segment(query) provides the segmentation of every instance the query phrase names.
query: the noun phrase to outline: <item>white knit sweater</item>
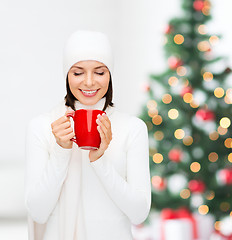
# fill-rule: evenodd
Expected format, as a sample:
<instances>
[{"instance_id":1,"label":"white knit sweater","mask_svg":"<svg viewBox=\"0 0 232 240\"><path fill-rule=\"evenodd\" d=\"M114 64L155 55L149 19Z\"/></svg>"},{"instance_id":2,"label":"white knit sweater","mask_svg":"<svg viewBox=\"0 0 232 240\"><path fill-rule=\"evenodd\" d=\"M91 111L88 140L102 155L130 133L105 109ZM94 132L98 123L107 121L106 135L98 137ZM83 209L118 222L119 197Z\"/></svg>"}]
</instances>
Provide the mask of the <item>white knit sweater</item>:
<instances>
[{"instance_id":1,"label":"white knit sweater","mask_svg":"<svg viewBox=\"0 0 232 240\"><path fill-rule=\"evenodd\" d=\"M28 126L26 141L26 151L25 202L28 213L29 240L132 240L131 224L139 224L146 219L150 210L151 198L151 188L150 181L148 135L145 123L137 117L124 113L118 112L115 107L107 107L106 112L111 122L112 134L112 141L102 157L91 163L88 156L89 151L80 149L74 142L72 149L64 149L57 144L51 130L51 123L65 114L69 108L65 106L65 102L63 101L48 113L43 114L31 120ZM76 109L89 108L102 110L105 102L105 97L93 106L86 106L77 101L75 105Z\"/></svg>"}]
</instances>

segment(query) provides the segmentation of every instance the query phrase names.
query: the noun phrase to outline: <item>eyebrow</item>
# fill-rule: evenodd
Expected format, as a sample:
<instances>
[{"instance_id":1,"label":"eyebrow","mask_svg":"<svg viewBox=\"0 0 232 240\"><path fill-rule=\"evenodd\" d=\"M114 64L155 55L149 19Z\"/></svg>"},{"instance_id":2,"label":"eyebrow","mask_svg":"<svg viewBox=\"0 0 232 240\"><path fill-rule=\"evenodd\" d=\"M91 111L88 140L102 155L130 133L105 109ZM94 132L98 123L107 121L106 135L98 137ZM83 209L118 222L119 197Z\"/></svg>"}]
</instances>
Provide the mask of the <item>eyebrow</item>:
<instances>
[{"instance_id":1,"label":"eyebrow","mask_svg":"<svg viewBox=\"0 0 232 240\"><path fill-rule=\"evenodd\" d=\"M84 68L77 66L72 66L71 69L74 68L84 69ZM99 66L93 69L95 69L104 68L102 67L107 68L106 66L105 66Z\"/></svg>"}]
</instances>

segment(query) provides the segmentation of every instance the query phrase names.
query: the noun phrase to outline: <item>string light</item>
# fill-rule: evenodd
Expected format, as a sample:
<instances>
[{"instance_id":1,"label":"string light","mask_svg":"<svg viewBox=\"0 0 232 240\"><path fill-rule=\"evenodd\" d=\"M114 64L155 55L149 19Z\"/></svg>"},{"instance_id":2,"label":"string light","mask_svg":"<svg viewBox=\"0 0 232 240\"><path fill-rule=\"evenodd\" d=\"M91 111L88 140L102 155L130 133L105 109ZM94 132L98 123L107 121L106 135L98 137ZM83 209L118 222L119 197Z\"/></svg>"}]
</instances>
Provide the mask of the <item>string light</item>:
<instances>
[{"instance_id":1,"label":"string light","mask_svg":"<svg viewBox=\"0 0 232 240\"><path fill-rule=\"evenodd\" d=\"M178 129L174 132L174 136L178 139L183 139L185 135L185 133L183 129Z\"/></svg>"},{"instance_id":2,"label":"string light","mask_svg":"<svg viewBox=\"0 0 232 240\"><path fill-rule=\"evenodd\" d=\"M153 161L158 164L162 162L163 160L163 155L159 153L155 153L153 156Z\"/></svg>"},{"instance_id":3,"label":"string light","mask_svg":"<svg viewBox=\"0 0 232 240\"><path fill-rule=\"evenodd\" d=\"M152 119L153 124L158 125L160 125L162 122L162 117L159 115L155 115Z\"/></svg>"},{"instance_id":4,"label":"string light","mask_svg":"<svg viewBox=\"0 0 232 240\"><path fill-rule=\"evenodd\" d=\"M183 189L182 191L181 189L180 196L180 197L184 199L188 199L189 198L191 194L189 189Z\"/></svg>"},{"instance_id":5,"label":"string light","mask_svg":"<svg viewBox=\"0 0 232 240\"><path fill-rule=\"evenodd\" d=\"M154 134L154 138L159 141L163 140L164 136L164 133L161 131L156 131Z\"/></svg>"},{"instance_id":6,"label":"string light","mask_svg":"<svg viewBox=\"0 0 232 240\"><path fill-rule=\"evenodd\" d=\"M196 162L193 162L190 166L190 170L195 173L200 171L201 167L200 163Z\"/></svg>"},{"instance_id":7,"label":"string light","mask_svg":"<svg viewBox=\"0 0 232 240\"><path fill-rule=\"evenodd\" d=\"M178 67L176 71L179 76L185 76L187 74L187 70L186 67L185 67L182 66Z\"/></svg>"},{"instance_id":8,"label":"string light","mask_svg":"<svg viewBox=\"0 0 232 240\"><path fill-rule=\"evenodd\" d=\"M206 81L211 81L213 78L213 74L210 72L205 72L203 75L203 79Z\"/></svg>"},{"instance_id":9,"label":"string light","mask_svg":"<svg viewBox=\"0 0 232 240\"><path fill-rule=\"evenodd\" d=\"M170 109L168 112L168 114L169 118L174 120L174 119L178 118L179 114L178 110L176 109Z\"/></svg>"},{"instance_id":10,"label":"string light","mask_svg":"<svg viewBox=\"0 0 232 240\"><path fill-rule=\"evenodd\" d=\"M178 81L178 78L173 76L169 78L168 82L170 86L174 86L177 85Z\"/></svg>"},{"instance_id":11,"label":"string light","mask_svg":"<svg viewBox=\"0 0 232 240\"><path fill-rule=\"evenodd\" d=\"M199 42L197 46L199 51L204 52L208 51L210 49L210 45L208 41L202 41L200 42Z\"/></svg>"},{"instance_id":12,"label":"string light","mask_svg":"<svg viewBox=\"0 0 232 240\"><path fill-rule=\"evenodd\" d=\"M208 156L209 161L214 162L216 162L218 159L218 154L215 152L211 152Z\"/></svg>"},{"instance_id":13,"label":"string light","mask_svg":"<svg viewBox=\"0 0 232 240\"><path fill-rule=\"evenodd\" d=\"M220 126L224 128L228 128L230 126L231 122L229 118L225 117L223 117L220 121Z\"/></svg>"},{"instance_id":14,"label":"string light","mask_svg":"<svg viewBox=\"0 0 232 240\"><path fill-rule=\"evenodd\" d=\"M184 42L184 38L183 35L179 34L176 34L174 37L174 42L179 45L183 43Z\"/></svg>"},{"instance_id":15,"label":"string light","mask_svg":"<svg viewBox=\"0 0 232 240\"><path fill-rule=\"evenodd\" d=\"M172 101L172 96L169 94L164 94L162 99L163 103L168 104Z\"/></svg>"},{"instance_id":16,"label":"string light","mask_svg":"<svg viewBox=\"0 0 232 240\"><path fill-rule=\"evenodd\" d=\"M209 134L209 138L213 141L217 140L219 137L219 136L218 132L215 131Z\"/></svg>"},{"instance_id":17,"label":"string light","mask_svg":"<svg viewBox=\"0 0 232 240\"><path fill-rule=\"evenodd\" d=\"M206 205L201 205L200 207L199 205L198 212L202 215L206 215L209 211L209 207Z\"/></svg>"},{"instance_id":18,"label":"string light","mask_svg":"<svg viewBox=\"0 0 232 240\"><path fill-rule=\"evenodd\" d=\"M222 98L224 96L224 92L225 93L223 88L219 87L214 90L214 95L218 98Z\"/></svg>"},{"instance_id":19,"label":"string light","mask_svg":"<svg viewBox=\"0 0 232 240\"><path fill-rule=\"evenodd\" d=\"M189 146L193 143L193 138L190 136L186 136L185 138L184 136L183 143L184 145Z\"/></svg>"}]
</instances>

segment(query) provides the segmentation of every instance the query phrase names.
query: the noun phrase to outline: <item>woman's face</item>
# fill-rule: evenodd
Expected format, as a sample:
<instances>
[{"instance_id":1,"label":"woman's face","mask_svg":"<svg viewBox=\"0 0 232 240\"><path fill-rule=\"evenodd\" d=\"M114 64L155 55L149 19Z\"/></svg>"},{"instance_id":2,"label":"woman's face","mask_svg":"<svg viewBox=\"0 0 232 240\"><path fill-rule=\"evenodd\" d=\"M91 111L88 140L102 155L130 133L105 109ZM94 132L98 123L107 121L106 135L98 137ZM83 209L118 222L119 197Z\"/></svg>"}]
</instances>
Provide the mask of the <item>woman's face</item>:
<instances>
[{"instance_id":1,"label":"woman's face","mask_svg":"<svg viewBox=\"0 0 232 240\"><path fill-rule=\"evenodd\" d=\"M109 85L110 75L108 68L102 63L97 61L91 60L82 61L78 62L71 67L68 73L68 80L71 92L76 98L79 102L85 105L93 105L97 103L106 93Z\"/></svg>"}]
</instances>

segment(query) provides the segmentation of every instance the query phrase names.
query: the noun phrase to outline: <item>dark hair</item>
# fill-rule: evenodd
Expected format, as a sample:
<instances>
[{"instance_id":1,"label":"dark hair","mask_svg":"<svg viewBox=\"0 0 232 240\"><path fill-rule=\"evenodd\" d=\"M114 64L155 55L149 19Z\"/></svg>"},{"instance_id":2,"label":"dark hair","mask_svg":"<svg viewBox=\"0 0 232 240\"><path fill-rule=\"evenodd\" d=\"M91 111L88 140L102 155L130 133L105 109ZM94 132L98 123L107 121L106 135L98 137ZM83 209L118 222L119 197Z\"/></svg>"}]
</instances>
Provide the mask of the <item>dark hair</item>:
<instances>
[{"instance_id":1,"label":"dark hair","mask_svg":"<svg viewBox=\"0 0 232 240\"><path fill-rule=\"evenodd\" d=\"M78 101L75 96L71 92L68 80L68 75L67 73L66 82L66 87L67 93L64 99L66 100L65 105L72 108L75 112L76 111L75 106L75 101ZM112 80L111 75L110 73L110 77L108 89L106 93L103 97L107 97L106 98L105 104L102 110L103 111L105 111L108 106L109 105L113 107L114 105L113 101L112 103L113 90L112 85Z\"/></svg>"}]
</instances>

